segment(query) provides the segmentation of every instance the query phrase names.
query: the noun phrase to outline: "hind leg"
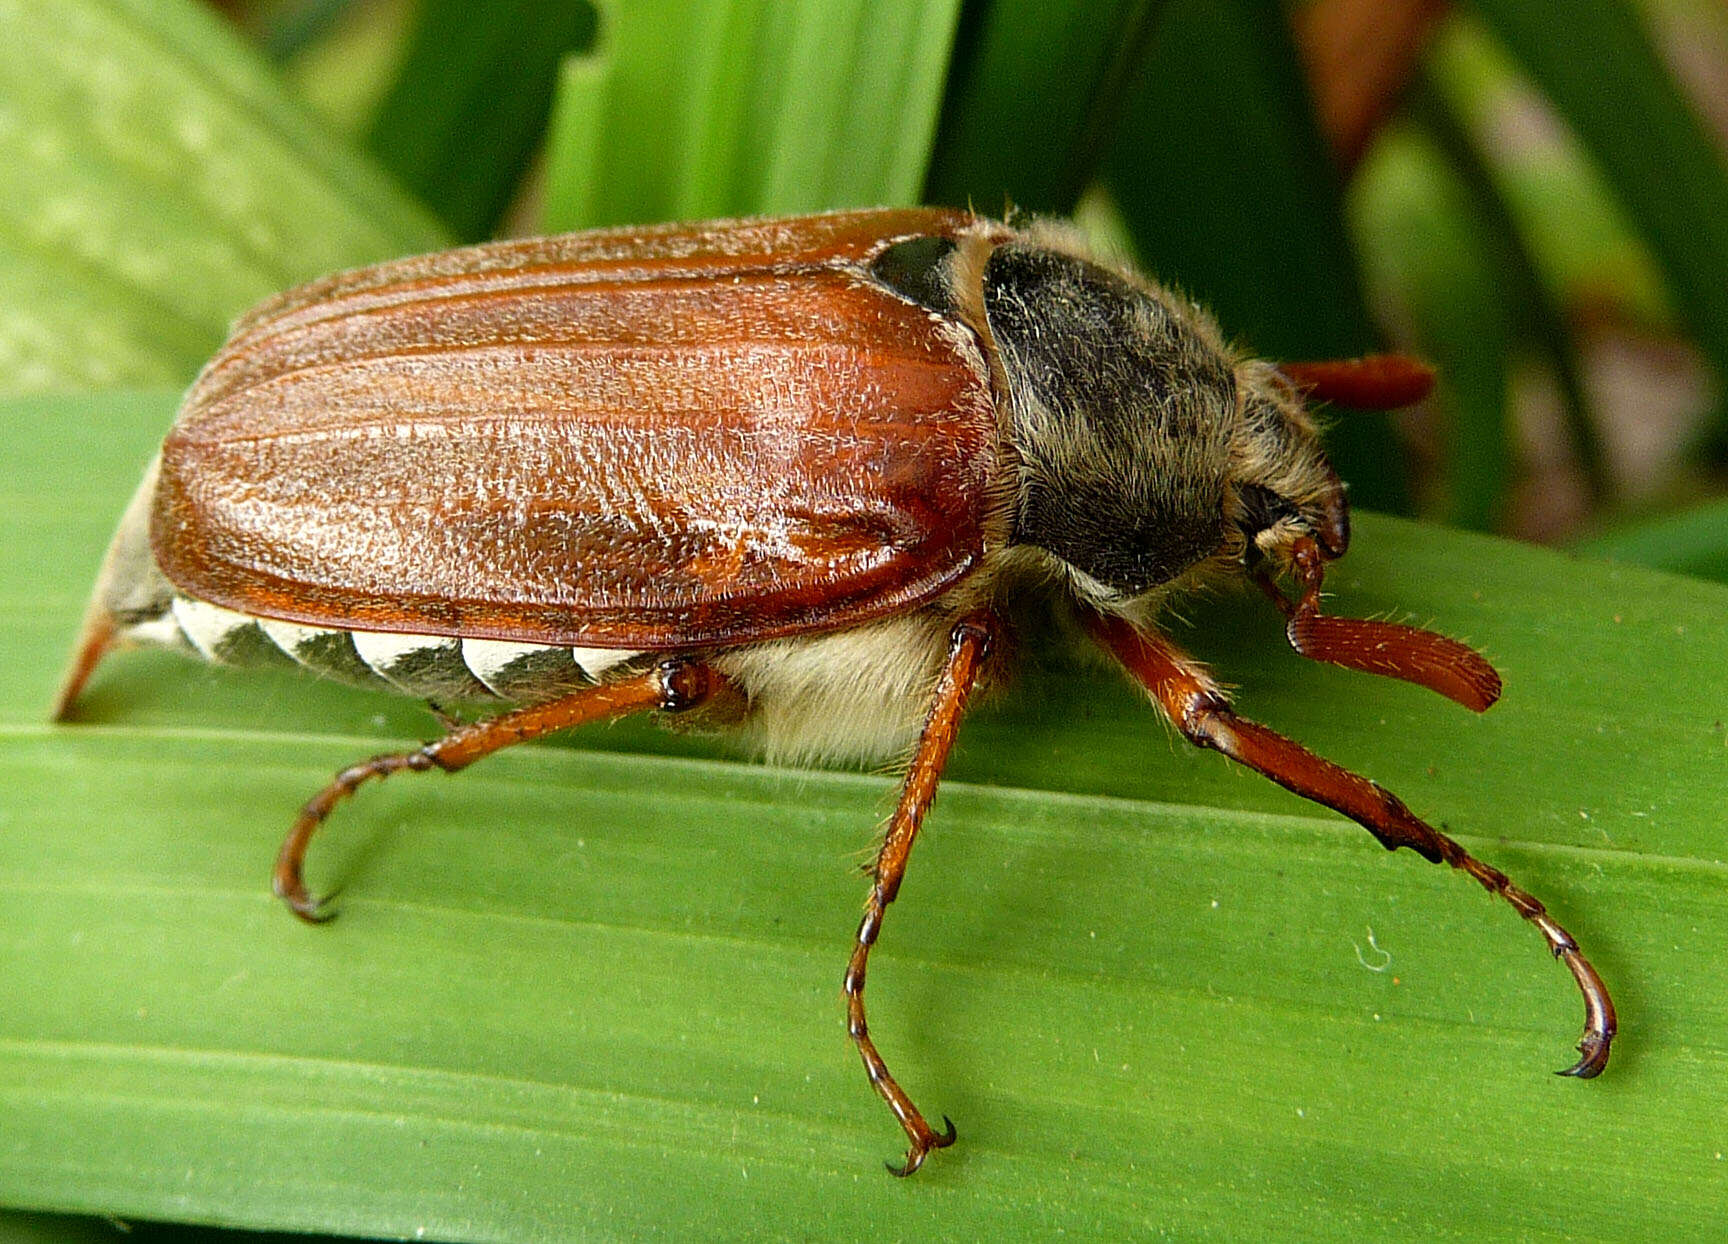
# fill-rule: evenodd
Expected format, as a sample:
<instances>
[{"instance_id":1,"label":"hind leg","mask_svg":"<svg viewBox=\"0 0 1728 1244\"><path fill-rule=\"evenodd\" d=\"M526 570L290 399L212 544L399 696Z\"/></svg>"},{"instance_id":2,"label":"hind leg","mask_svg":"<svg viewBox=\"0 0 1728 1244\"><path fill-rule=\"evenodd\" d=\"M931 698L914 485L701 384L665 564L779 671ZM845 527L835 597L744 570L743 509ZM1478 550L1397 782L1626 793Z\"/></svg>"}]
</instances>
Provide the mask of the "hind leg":
<instances>
[{"instance_id":1,"label":"hind leg","mask_svg":"<svg viewBox=\"0 0 1728 1244\"><path fill-rule=\"evenodd\" d=\"M520 708L483 721L457 726L442 738L412 751L379 755L346 768L304 806L280 848L273 875L273 889L300 918L317 923L331 918L323 898L309 894L303 879L303 863L311 839L335 807L366 781L406 770L418 772L438 768L452 773L500 749L596 720L613 719L644 711L684 711L707 702L727 685L723 677L701 661L671 658L653 669L625 679L580 689L545 703Z\"/></svg>"}]
</instances>

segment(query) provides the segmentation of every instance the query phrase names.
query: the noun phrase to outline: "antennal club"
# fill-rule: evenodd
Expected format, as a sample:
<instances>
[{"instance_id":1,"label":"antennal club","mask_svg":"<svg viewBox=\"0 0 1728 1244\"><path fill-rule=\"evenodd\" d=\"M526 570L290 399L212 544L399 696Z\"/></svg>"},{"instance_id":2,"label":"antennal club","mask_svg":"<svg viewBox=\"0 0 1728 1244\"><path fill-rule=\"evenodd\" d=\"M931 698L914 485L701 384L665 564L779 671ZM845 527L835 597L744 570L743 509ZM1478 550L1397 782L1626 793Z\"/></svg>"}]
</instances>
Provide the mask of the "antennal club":
<instances>
[{"instance_id":1,"label":"antennal club","mask_svg":"<svg viewBox=\"0 0 1728 1244\"><path fill-rule=\"evenodd\" d=\"M1263 565L1254 572L1255 580L1287 617L1286 637L1297 652L1311 659L1420 685L1477 712L1483 712L1499 699L1502 681L1492 665L1473 648L1426 629L1376 620L1334 617L1320 612L1320 593L1326 562L1316 542L1305 536L1294 542L1291 554L1292 568L1303 592L1295 602L1285 595Z\"/></svg>"},{"instance_id":2,"label":"antennal club","mask_svg":"<svg viewBox=\"0 0 1728 1244\"><path fill-rule=\"evenodd\" d=\"M1428 364L1406 355L1380 354L1352 359L1281 363L1278 369L1310 398L1342 407L1363 410L1391 410L1414 404L1427 396L1435 382L1435 372Z\"/></svg>"}]
</instances>

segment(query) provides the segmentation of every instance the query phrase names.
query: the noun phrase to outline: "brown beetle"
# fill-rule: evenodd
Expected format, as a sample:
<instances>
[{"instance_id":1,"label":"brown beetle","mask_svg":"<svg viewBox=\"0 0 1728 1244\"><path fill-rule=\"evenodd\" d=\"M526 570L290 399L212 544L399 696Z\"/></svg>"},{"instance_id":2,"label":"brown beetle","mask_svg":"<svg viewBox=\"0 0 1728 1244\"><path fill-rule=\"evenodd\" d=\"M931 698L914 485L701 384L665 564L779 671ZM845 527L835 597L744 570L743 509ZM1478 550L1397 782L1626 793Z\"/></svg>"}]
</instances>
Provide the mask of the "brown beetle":
<instances>
[{"instance_id":1,"label":"brown beetle","mask_svg":"<svg viewBox=\"0 0 1728 1244\"><path fill-rule=\"evenodd\" d=\"M1603 981L1541 904L1378 787L1235 713L1210 675L1155 628L1169 597L1224 573L1247 574L1287 613L1289 640L1304 656L1420 683L1480 712L1499 696L1498 675L1471 649L1421 629L1321 614L1323 568L1349 541L1344 490L1323 455L1302 394L1387 406L1421 395L1427 375L1393 358L1279 367L1233 354L1208 316L1138 275L1095 263L1057 226L1023 229L933 208L630 229L485 245L343 273L278 296L249 314L199 379L113 540L59 708L64 717L104 652L121 643L165 643L224 662L274 660L434 699L498 699L518 706L415 749L346 768L300 812L275 866L276 892L309 921L326 915L301 878L307 842L334 806L364 781L405 769L458 769L502 747L593 720L653 709L740 730L776 759L882 757L916 741L844 980L852 1040L911 1142L902 1175L955 1136L933 1128L889 1073L865 1024L866 967L970 697L1007 673L1011 620L1027 600L1051 601L1124 665L1183 734L1360 823L1381 841L1460 868L1533 922L1576 979L1587 1009L1580 1059L1563 1074L1591 1078L1605 1066L1617 1022Z\"/></svg>"}]
</instances>

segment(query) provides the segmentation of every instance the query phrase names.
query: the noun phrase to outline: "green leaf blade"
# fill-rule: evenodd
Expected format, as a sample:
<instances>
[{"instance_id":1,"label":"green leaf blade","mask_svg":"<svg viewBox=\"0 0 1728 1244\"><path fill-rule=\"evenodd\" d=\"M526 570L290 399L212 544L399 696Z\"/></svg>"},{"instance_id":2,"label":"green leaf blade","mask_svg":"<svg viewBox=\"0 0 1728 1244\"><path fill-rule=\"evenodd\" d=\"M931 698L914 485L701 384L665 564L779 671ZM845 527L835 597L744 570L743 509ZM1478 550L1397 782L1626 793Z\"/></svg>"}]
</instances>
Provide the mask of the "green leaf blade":
<instances>
[{"instance_id":1,"label":"green leaf blade","mask_svg":"<svg viewBox=\"0 0 1728 1244\"><path fill-rule=\"evenodd\" d=\"M1241 708L1387 784L1547 901L1617 991L1624 1029L1608 1074L1590 1085L1558 1080L1581 1018L1571 982L1514 914L1450 872L1378 848L1358 829L1171 739L1146 705L1114 682L1056 664L1031 670L1023 693L972 718L872 967L870 1020L892 1067L925 1108L957 1119L962 1141L905 1185L880 1172L902 1139L848 1049L837 988L863 887L857 872L894 785L878 775L785 772L737 762L712 745L622 728L504 753L457 777L397 778L344 807L314 849L313 884L341 887L342 917L327 929L300 926L268 894L265 873L288 814L339 765L435 729L419 706L278 673L215 670L165 654L120 654L100 670L73 728L41 722L108 527L174 404L168 395L0 405L0 432L20 448L0 477L0 517L34 550L0 565L0 611L14 647L0 674L7 798L0 819L0 957L33 969L0 975L0 1200L15 1205L305 1230L473 1239L717 1233L746 1220L770 1235L1288 1233L1292 1205L1315 1236L1578 1235L1607 1220L1685 1237L1719 1195L1719 1081L1728 1068L1728 1000L1711 957L1728 927L1718 811L1725 746L1714 683L1681 672L1725 667L1725 588L1367 517L1331 581L1340 613L1409 613L1485 645L1508 677L1504 703L1476 718L1417 689L1314 666L1289 654L1264 603L1232 596L1201 609L1183 638L1238 687ZM1588 1204L1571 1195L1580 1161L1598 1175Z\"/></svg>"},{"instance_id":2,"label":"green leaf blade","mask_svg":"<svg viewBox=\"0 0 1728 1244\"><path fill-rule=\"evenodd\" d=\"M1587 555L1708 579L1718 583L1728 583L1728 501L1707 502L1679 512L1630 522L1581 543L1578 550Z\"/></svg>"},{"instance_id":3,"label":"green leaf blade","mask_svg":"<svg viewBox=\"0 0 1728 1244\"><path fill-rule=\"evenodd\" d=\"M554 111L555 161L548 166L548 229L752 214L783 215L837 207L906 204L918 199L929 157L958 10L957 0L854 0L769 6L754 0L681 0L657 5L621 5L608 10L592 64L565 78ZM676 76L664 72L669 61L683 66Z\"/></svg>"},{"instance_id":4,"label":"green leaf blade","mask_svg":"<svg viewBox=\"0 0 1728 1244\"><path fill-rule=\"evenodd\" d=\"M8 300L0 328L0 392L186 381L220 342L232 318L260 297L302 279L372 259L437 245L442 238L423 213L364 164L321 135L214 17L180 4L143 5L120 0L72 0L52 6L12 5L0 12L0 37L11 52L0 64L0 165L9 169L8 193L0 201L0 270L21 301Z\"/></svg>"},{"instance_id":5,"label":"green leaf blade","mask_svg":"<svg viewBox=\"0 0 1728 1244\"><path fill-rule=\"evenodd\" d=\"M324 931L295 926L261 890L242 838L226 849L169 824L70 886L57 851L23 872L8 859L7 905L34 934L20 945L75 1004L50 1011L6 997L12 1030L49 1029L0 1044L11 1134L51 1161L0 1174L11 1200L96 1210L81 1189L123 1185L125 1212L439 1238L558 1238L595 1229L712 1232L770 1195L779 1221L856 1232L874 1220L907 1232L930 1214L1003 1230L1122 1231L1151 1224L1272 1229L1291 1196L1312 1205L1322 1234L1361 1228L1377 1212L1439 1222L1421 1171L1447 1170L1450 1189L1516 1229L1563 1232L1578 1222L1541 1189L1571 1167L1567 1133L1585 1126L1604 1143L1607 1188L1592 1212L1627 1212L1658 1191L1696 1200L1715 1175L1703 1154L1641 1178L1637 1136L1651 1125L1649 1076L1695 1091L1722 1069L1722 1051L1685 1040L1724 1018L1716 1006L1630 1025L1616 1078L1586 1089L1550 1079L1577 1015L1568 983L1506 911L1466 900L1457 879L1389 860L1317 819L1127 810L1095 821L1074 802L1061 828L1021 826L991 792L954 785L878 962L874 1025L922 1099L962 1120L966 1146L931 1168L916 1197L890 1201L876 1164L899 1138L861 1083L841 1032L833 985L858 884L831 848L860 795L861 779L811 782L818 794L789 800L770 774L732 778L703 764L539 752L516 757L451 802L408 798L413 827L355 879L342 920ZM1521 871L1584 907L1672 895L1674 876L1603 861L1519 850ZM538 785L553 819L504 837L484 832L502 793ZM1608 959L1635 997L1657 979L1634 965L1696 909L1685 904ZM105 766L117 785L97 808L121 813L160 771L160 755L121 744L132 758ZM747 868L723 868L742 786L762 831ZM312 775L254 748L261 797L285 799ZM1158 905L1155 931L1117 909L1127 875ZM521 890L484 861L562 860ZM644 779L677 793L670 809L631 817ZM1668 1119L1664 1136L1710 1125L1708 1095ZM1469 1118L1413 1129L1462 1090ZM479 882L461 893L428 892L427 872ZM445 869L392 861L444 852ZM1030 915L1011 900L1050 886ZM208 759L191 748L166 775ZM164 862L128 877L132 855ZM1500 1129L1517 1131L1517 1148L1490 1143ZM717 777L723 798L690 795Z\"/></svg>"},{"instance_id":6,"label":"green leaf blade","mask_svg":"<svg viewBox=\"0 0 1728 1244\"><path fill-rule=\"evenodd\" d=\"M599 15L592 5L561 0L521 0L477 6L458 0L428 0L419 10L401 70L373 120L367 144L389 171L435 210L458 238L475 241L491 235L509 205L544 133L560 65L567 55L580 53L595 40Z\"/></svg>"},{"instance_id":7,"label":"green leaf blade","mask_svg":"<svg viewBox=\"0 0 1728 1244\"><path fill-rule=\"evenodd\" d=\"M943 110L941 134L928 186L930 200L997 214L1007 205L1035 213L1069 215L1094 174L1122 106L1122 95L1142 58L1162 4L1154 0L1064 0L1063 4L1015 0L988 6L962 35L963 44Z\"/></svg>"},{"instance_id":8,"label":"green leaf blade","mask_svg":"<svg viewBox=\"0 0 1728 1244\"><path fill-rule=\"evenodd\" d=\"M1496 526L1512 477L1510 422L1511 361L1516 343L1512 309L1505 296L1507 266L1471 202L1470 187L1447 163L1445 150L1419 129L1404 127L1381 133L1352 186L1357 235L1382 290L1399 292L1424 358L1445 378L1434 399L1449 422L1445 443L1447 457L1438 470L1444 495L1431 509L1452 524L1482 530Z\"/></svg>"}]
</instances>

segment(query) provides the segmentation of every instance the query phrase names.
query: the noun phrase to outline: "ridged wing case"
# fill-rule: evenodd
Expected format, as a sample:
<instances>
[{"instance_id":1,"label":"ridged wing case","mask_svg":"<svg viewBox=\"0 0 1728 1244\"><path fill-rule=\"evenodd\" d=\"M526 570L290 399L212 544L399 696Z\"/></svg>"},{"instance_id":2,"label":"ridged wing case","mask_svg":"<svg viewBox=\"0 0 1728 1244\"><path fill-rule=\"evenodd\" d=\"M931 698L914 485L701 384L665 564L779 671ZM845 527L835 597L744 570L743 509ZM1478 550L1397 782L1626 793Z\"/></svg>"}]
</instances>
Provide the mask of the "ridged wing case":
<instances>
[{"instance_id":1,"label":"ridged wing case","mask_svg":"<svg viewBox=\"0 0 1728 1244\"><path fill-rule=\"evenodd\" d=\"M248 613L313 625L606 647L672 648L762 639L848 625L928 601L967 574L979 560L998 440L987 368L969 329L894 294L869 276L868 261L896 239L976 228L965 213L909 210L600 232L478 246L344 273L286 293L253 311L200 377L166 443L151 526L153 552L166 575L187 594Z\"/></svg>"}]
</instances>

